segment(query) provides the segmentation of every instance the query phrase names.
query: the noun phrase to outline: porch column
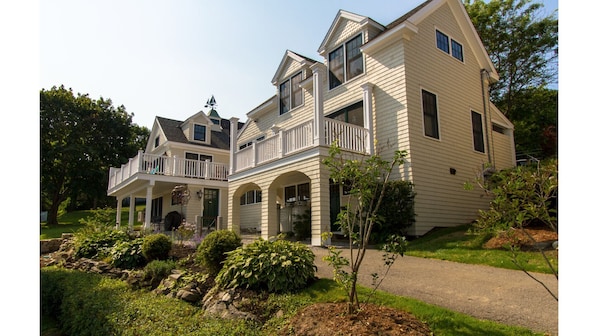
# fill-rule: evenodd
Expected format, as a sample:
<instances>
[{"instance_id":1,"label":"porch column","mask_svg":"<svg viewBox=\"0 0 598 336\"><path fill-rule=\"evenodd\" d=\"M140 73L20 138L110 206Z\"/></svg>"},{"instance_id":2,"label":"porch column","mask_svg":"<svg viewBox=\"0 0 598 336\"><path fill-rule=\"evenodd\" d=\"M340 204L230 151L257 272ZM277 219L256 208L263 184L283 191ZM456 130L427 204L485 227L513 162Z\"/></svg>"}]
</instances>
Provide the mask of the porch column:
<instances>
[{"instance_id":1,"label":"porch column","mask_svg":"<svg viewBox=\"0 0 598 336\"><path fill-rule=\"evenodd\" d=\"M312 218L311 235L311 246L321 246L330 244L330 240L324 241L322 239L322 233L331 232L330 203L329 174L326 168L322 166L318 177L311 179L311 214Z\"/></svg>"},{"instance_id":2,"label":"porch column","mask_svg":"<svg viewBox=\"0 0 598 336\"><path fill-rule=\"evenodd\" d=\"M131 232L134 228L134 224L135 216L134 211L135 213L135 197L132 193L129 197L130 199L129 213L128 224L129 230L131 230Z\"/></svg>"},{"instance_id":3,"label":"porch column","mask_svg":"<svg viewBox=\"0 0 598 336\"><path fill-rule=\"evenodd\" d=\"M228 195L228 214L227 229L232 231L239 235L241 234L240 227L240 206L237 198L235 202L235 195L238 189L236 185L229 184Z\"/></svg>"},{"instance_id":4,"label":"porch column","mask_svg":"<svg viewBox=\"0 0 598 336\"><path fill-rule=\"evenodd\" d=\"M317 63L311 66L313 74L313 80L314 86L313 90L314 102L314 143L319 146L325 145L324 122L323 93L323 77L327 73L325 72L326 68L321 64Z\"/></svg>"},{"instance_id":5,"label":"porch column","mask_svg":"<svg viewBox=\"0 0 598 336\"><path fill-rule=\"evenodd\" d=\"M235 157L237 149L237 135L238 121L239 119L235 117L231 117L230 120L230 148L229 152L230 160L229 174L234 174L234 173L236 169L235 161Z\"/></svg>"},{"instance_id":6,"label":"porch column","mask_svg":"<svg viewBox=\"0 0 598 336\"><path fill-rule=\"evenodd\" d=\"M150 228L151 216L152 193L153 186L155 185L155 181L150 181L148 186L146 190L146 206L145 217L143 227L144 231Z\"/></svg>"},{"instance_id":7,"label":"porch column","mask_svg":"<svg viewBox=\"0 0 598 336\"><path fill-rule=\"evenodd\" d=\"M118 196L117 197L117 204L116 223L116 228L118 229L120 228L121 220L122 202L122 197Z\"/></svg>"},{"instance_id":8,"label":"porch column","mask_svg":"<svg viewBox=\"0 0 598 336\"><path fill-rule=\"evenodd\" d=\"M276 200L276 187L271 186L268 188L262 188L262 195L261 212L262 216L261 221L261 237L266 240L272 237L276 237L279 232L279 225L277 213Z\"/></svg>"},{"instance_id":9,"label":"porch column","mask_svg":"<svg viewBox=\"0 0 598 336\"><path fill-rule=\"evenodd\" d=\"M364 124L364 128L368 130L368 139L365 139L365 145L366 153L371 154L374 149L373 129L372 106L372 99L373 85L370 83L366 83L361 86L363 90L363 102Z\"/></svg>"}]
</instances>

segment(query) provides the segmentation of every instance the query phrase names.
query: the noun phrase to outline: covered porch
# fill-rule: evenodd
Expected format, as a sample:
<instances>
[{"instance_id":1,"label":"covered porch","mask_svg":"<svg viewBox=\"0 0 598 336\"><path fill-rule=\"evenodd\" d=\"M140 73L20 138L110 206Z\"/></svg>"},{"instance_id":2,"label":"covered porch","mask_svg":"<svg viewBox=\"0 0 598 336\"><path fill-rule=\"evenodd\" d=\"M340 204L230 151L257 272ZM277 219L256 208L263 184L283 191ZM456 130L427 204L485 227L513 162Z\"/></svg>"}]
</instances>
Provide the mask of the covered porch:
<instances>
[{"instance_id":1,"label":"covered porch","mask_svg":"<svg viewBox=\"0 0 598 336\"><path fill-rule=\"evenodd\" d=\"M144 154L141 150L138 155L120 168L110 168L108 195L116 197L117 201L117 215L116 222L119 227L123 224L120 217L123 200L129 197L131 204L135 204L135 199L145 199L145 213L142 221L144 230L166 230L165 224L166 216L174 211L188 222L195 222L199 230L206 225L216 228L223 227L226 217L228 190L228 165L206 161L193 160L149 154ZM135 208L131 206L129 213L128 229L133 230L134 220L137 216ZM172 195L175 188L180 188L184 195L183 203Z\"/></svg>"}]
</instances>

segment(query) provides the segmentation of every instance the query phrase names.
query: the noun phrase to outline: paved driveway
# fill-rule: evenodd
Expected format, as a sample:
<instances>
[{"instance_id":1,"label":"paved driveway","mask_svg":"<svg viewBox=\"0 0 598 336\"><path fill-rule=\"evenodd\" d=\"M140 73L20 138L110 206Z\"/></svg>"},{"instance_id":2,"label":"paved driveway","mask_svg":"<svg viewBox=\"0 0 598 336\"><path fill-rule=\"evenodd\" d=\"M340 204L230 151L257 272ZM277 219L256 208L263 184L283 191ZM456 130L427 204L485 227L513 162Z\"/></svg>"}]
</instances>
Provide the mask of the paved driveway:
<instances>
[{"instance_id":1,"label":"paved driveway","mask_svg":"<svg viewBox=\"0 0 598 336\"><path fill-rule=\"evenodd\" d=\"M481 319L491 320L504 324L524 327L534 331L558 335L558 304L542 286L521 271L503 269L485 266L464 264L440 260L405 256L397 260L382 283L379 289L387 292L437 305ZM370 286L371 280L370 274L376 272L381 274L383 270L382 252L375 250L368 250L360 270L359 283L365 286ZM332 278L332 268L321 258L327 254L327 248L311 247L316 256L317 276L323 278ZM558 282L552 275L532 273L539 279L558 295ZM344 249L343 255L347 256L349 249Z\"/></svg>"}]
</instances>

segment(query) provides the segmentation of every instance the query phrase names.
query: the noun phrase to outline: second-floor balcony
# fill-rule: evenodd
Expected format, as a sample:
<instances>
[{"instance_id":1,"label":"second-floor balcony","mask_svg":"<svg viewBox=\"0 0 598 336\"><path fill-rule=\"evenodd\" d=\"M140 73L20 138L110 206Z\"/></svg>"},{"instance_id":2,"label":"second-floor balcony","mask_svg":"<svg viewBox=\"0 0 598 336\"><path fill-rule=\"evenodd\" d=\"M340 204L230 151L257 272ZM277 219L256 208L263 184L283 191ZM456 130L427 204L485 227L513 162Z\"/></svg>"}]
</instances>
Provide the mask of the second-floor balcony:
<instances>
[{"instance_id":1,"label":"second-floor balcony","mask_svg":"<svg viewBox=\"0 0 598 336\"><path fill-rule=\"evenodd\" d=\"M235 172L239 172L245 170L276 160L284 158L306 149L321 145L326 146L330 146L335 140L341 150L360 153L369 153L371 149L369 144L372 136L369 130L360 126L328 118L323 118L323 139L318 139L315 135L315 124L313 120L308 121L289 129L275 129L275 135L274 136L237 151L234 155Z\"/></svg>"},{"instance_id":2,"label":"second-floor balcony","mask_svg":"<svg viewBox=\"0 0 598 336\"><path fill-rule=\"evenodd\" d=\"M108 190L115 188L132 177L139 174L158 175L199 179L224 181L228 179L229 168L228 164L219 163L158 155L144 153L141 150L136 157L129 159L129 163L123 164L120 168L110 167L109 176Z\"/></svg>"}]
</instances>

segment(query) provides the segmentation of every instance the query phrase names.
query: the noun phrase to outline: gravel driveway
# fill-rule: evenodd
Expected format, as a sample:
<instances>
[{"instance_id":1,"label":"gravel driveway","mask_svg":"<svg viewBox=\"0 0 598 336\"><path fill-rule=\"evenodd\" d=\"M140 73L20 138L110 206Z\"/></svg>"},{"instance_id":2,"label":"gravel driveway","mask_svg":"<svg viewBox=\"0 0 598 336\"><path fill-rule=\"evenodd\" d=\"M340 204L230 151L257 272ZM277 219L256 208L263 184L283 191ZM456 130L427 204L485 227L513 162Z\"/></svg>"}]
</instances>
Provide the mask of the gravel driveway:
<instances>
[{"instance_id":1,"label":"gravel driveway","mask_svg":"<svg viewBox=\"0 0 598 336\"><path fill-rule=\"evenodd\" d=\"M538 283L521 271L510 270L486 266L465 264L440 260L405 256L397 260L378 289L394 294L415 299L469 315L481 319L491 320L504 324L523 327L539 332L558 336L558 302ZM381 274L383 270L382 252L375 250L368 250L364 261L360 269L359 283L369 287L371 282L370 274L376 272ZM312 247L318 269L317 276L321 278L332 278L332 268L321 258L327 255L327 249L322 247ZM558 296L558 282L553 275L532 273L540 280ZM343 249L342 255L348 256L348 249Z\"/></svg>"}]
</instances>

